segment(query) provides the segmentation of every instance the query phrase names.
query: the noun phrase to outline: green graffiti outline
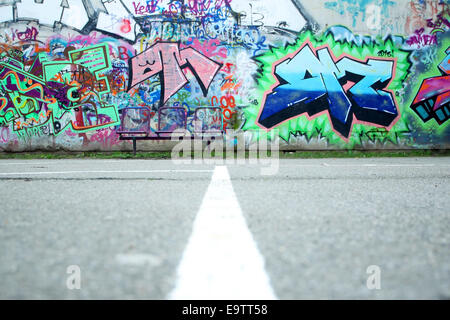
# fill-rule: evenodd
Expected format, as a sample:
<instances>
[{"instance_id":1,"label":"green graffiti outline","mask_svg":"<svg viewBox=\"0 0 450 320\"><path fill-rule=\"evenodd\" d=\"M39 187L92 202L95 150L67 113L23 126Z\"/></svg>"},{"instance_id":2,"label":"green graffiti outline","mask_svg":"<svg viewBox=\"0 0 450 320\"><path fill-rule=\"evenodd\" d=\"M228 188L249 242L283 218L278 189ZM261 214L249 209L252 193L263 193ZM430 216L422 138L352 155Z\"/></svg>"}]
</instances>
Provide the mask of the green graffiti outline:
<instances>
[{"instance_id":1,"label":"green graffiti outline","mask_svg":"<svg viewBox=\"0 0 450 320\"><path fill-rule=\"evenodd\" d=\"M97 118L102 115L108 117L111 121L103 124L99 124L81 129L75 126L72 117L57 131L54 127L55 122L61 120L69 112L74 109L82 107L82 104L75 104L69 108L63 106L57 101L53 103L44 98L36 99L29 97L24 98L20 96L19 92L26 92L29 90L20 90L21 86L17 84L18 92L12 92L6 88L5 84L8 77L13 77L13 75L7 75L4 79L0 80L0 89L7 93L8 96L14 103L16 110L9 109L6 113L0 115L0 123L5 124L20 118L19 114L15 114L7 120L6 117L11 111L17 113L28 100L36 101L37 100L47 105L50 114L46 124L51 118L52 134L56 136L69 129L75 133L82 133L120 125L120 118L118 112L118 108L116 104L107 104L102 101L101 96L111 92L109 83L106 74L112 67L109 55L109 48L107 44L100 44L74 50L69 52L69 60L59 61L47 61L46 55L42 53L38 54L30 70L39 62L42 64L42 77L37 76L26 71L23 63L9 57L9 63L0 61L0 70L6 67L17 74L18 73L35 82L42 86L46 86L47 82L68 65L81 65L90 71L94 76L96 81L103 81L105 84L105 89L97 92L93 92L98 98L99 103L95 106ZM101 51L101 55L97 55L97 61L102 60L102 62L92 65L89 60L80 60L83 53L96 51ZM70 101L74 101L71 96L72 91L78 88L75 86L67 91L67 97ZM20 97L23 103L16 103L16 99ZM27 114L21 114L26 118ZM99 73L104 73L103 77ZM21 85L25 84L22 81ZM43 91L40 95L43 96Z\"/></svg>"},{"instance_id":2,"label":"green graffiti outline","mask_svg":"<svg viewBox=\"0 0 450 320\"><path fill-rule=\"evenodd\" d=\"M246 121L242 129L246 131L259 132L253 135L254 139L275 139L274 130L267 132L260 129L256 122L261 106L261 101L266 90L277 81L272 74L272 66L276 62L299 49L308 39L314 48L328 45L336 58L346 54L364 62L369 57L377 57L378 51L385 50L391 51L397 60L395 74L387 89L393 92L401 116L395 125L384 135L370 138L374 128L381 129L371 125L355 123L351 134L347 142L343 140L334 132L326 114L315 117L310 120L303 114L276 127L281 138L288 143L292 136L303 135L309 141L314 138L325 138L328 143L343 146L347 148L352 148L365 142L391 142L396 145L400 135L411 131L404 118L404 110L398 102L395 96L396 91L402 88L402 84L408 74L411 65L409 59L410 52L399 49L390 38L383 40L374 41L370 44L359 45L345 41L335 41L332 34L318 36L309 31L300 34L293 44L278 48L272 47L263 55L252 58L259 64L259 71L256 77L257 84L256 97L259 103L255 105L251 105L243 109Z\"/></svg>"},{"instance_id":3,"label":"green graffiti outline","mask_svg":"<svg viewBox=\"0 0 450 320\"><path fill-rule=\"evenodd\" d=\"M450 37L446 36L442 32L443 37L442 41L438 41L438 46L436 46L436 52L435 63L428 71L417 73L417 74L415 79L407 79L410 80L410 90L409 96L405 100L405 112L409 117L409 122L413 122L414 126L422 129L427 136L431 132L436 135L441 135L450 128L450 120L440 125L435 121L431 121L425 122L412 110L411 106L419 91L425 79L442 76L443 75L439 68L439 65L448 55L445 50L450 47ZM412 84L412 80L414 80Z\"/></svg>"}]
</instances>

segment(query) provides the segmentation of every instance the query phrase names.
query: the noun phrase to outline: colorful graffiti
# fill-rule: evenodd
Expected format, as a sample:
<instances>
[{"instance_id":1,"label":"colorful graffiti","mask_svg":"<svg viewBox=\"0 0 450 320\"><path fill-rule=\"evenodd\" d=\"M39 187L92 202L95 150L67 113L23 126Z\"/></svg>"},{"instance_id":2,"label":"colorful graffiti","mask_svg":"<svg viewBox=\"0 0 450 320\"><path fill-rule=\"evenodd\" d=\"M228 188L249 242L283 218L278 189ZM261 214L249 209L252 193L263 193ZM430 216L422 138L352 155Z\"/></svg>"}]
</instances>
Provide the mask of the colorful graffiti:
<instances>
[{"instance_id":1,"label":"colorful graffiti","mask_svg":"<svg viewBox=\"0 0 450 320\"><path fill-rule=\"evenodd\" d=\"M45 55L38 55L29 69L25 70L24 64L20 61L7 57L5 62L0 62L0 124L5 125L12 122L14 131L18 132L32 128L36 129L42 126L50 125L50 133L57 135L68 128L74 131L81 132L113 126L119 123L117 108L113 105L109 105L102 100L101 95L110 92L109 83L103 74L111 68L108 49L107 45L99 45L80 49L67 48L65 53L68 60L48 61Z\"/></svg>"},{"instance_id":2,"label":"colorful graffiti","mask_svg":"<svg viewBox=\"0 0 450 320\"><path fill-rule=\"evenodd\" d=\"M231 129L246 132L248 140L280 137L288 148L400 148L446 147L450 144L449 91L450 4L442 0L408 0L403 3L397 0L321 0L313 1L281 0L277 2L260 0L138 1L67 0L56 3L49 0L10 0L0 5L0 150L20 150L50 145L71 150L120 150L128 148L128 142L119 140L120 132L126 129L141 131L154 138L183 127L193 133L225 133Z\"/></svg>"},{"instance_id":3,"label":"colorful graffiti","mask_svg":"<svg viewBox=\"0 0 450 320\"><path fill-rule=\"evenodd\" d=\"M446 57L439 66L439 70L442 72L443 76L432 77L424 80L415 99L411 107L422 120L426 122L434 118L438 124L441 125L447 121L450 117L450 46L446 51L447 56Z\"/></svg>"},{"instance_id":4,"label":"colorful graffiti","mask_svg":"<svg viewBox=\"0 0 450 320\"><path fill-rule=\"evenodd\" d=\"M382 45L365 45L358 47L350 43L337 43L331 34L318 39L310 33L304 33L293 46L275 49L264 55L254 58L262 65L262 71L258 78L262 94L255 119L255 124L268 131L285 124L290 132L301 131L301 127L296 127L298 116L305 116L309 121L324 114L330 119L331 129L344 140L348 140L352 132L352 127L357 123L384 128L388 131L399 118L399 111L393 91L399 87L409 65L406 61L408 54L396 48L389 39ZM381 58L376 55L381 50L392 52L394 58ZM326 134L322 125L315 128L320 134ZM290 135L283 137L288 141Z\"/></svg>"},{"instance_id":5,"label":"colorful graffiti","mask_svg":"<svg viewBox=\"0 0 450 320\"><path fill-rule=\"evenodd\" d=\"M182 69L189 68L197 79L205 97L210 85L215 76L222 66L222 64L216 62L203 55L195 49L191 48L179 49L179 43L162 42L158 42L140 54L130 59L130 78L129 89L131 89L140 83L148 79L157 74L160 74L160 82L162 86L160 104L164 104L183 87L189 82Z\"/></svg>"},{"instance_id":6,"label":"colorful graffiti","mask_svg":"<svg viewBox=\"0 0 450 320\"><path fill-rule=\"evenodd\" d=\"M395 59L385 60L367 58L366 63L347 56L337 59L332 57L328 46L318 49L313 48L308 40L299 50L289 55L279 62L274 64L274 75L278 80L274 88L269 90L263 97L262 109L257 122L264 128L270 129L285 121L305 113L312 117L326 110L331 120L334 130L345 138L349 136L354 118L359 121L364 121L371 124L387 127L391 126L398 115L398 110L392 94L386 90L395 70Z\"/></svg>"}]
</instances>

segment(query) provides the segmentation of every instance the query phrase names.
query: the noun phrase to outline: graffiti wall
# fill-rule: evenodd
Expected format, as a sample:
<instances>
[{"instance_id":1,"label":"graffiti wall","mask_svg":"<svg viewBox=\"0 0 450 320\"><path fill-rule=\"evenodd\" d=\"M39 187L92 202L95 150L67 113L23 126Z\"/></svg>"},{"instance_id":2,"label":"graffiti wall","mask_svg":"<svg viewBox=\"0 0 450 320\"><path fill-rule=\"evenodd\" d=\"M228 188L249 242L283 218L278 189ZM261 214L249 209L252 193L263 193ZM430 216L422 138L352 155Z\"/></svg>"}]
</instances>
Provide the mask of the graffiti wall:
<instances>
[{"instance_id":1,"label":"graffiti wall","mask_svg":"<svg viewBox=\"0 0 450 320\"><path fill-rule=\"evenodd\" d=\"M0 151L62 150L80 151L103 150L130 150L132 143L119 139L124 132L141 132L153 138L181 129L199 133L216 132L226 135L231 130L245 134L248 142L279 136L283 149L367 149L450 148L450 0L278 0L63 0L0 0ZM170 143L156 140L139 143L146 150L170 149Z\"/></svg>"}]
</instances>

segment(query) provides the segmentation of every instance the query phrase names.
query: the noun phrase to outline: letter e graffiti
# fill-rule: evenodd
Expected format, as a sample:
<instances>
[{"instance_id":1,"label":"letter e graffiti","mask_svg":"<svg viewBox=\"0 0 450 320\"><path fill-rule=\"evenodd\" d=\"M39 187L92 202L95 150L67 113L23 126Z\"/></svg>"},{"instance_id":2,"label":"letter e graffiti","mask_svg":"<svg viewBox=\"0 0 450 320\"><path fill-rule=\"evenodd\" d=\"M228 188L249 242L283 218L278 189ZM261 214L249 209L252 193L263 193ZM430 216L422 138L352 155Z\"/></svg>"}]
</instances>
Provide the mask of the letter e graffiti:
<instances>
[{"instance_id":1,"label":"letter e graffiti","mask_svg":"<svg viewBox=\"0 0 450 320\"><path fill-rule=\"evenodd\" d=\"M79 266L75 265L70 265L72 266L67 267L67 274L69 274L68 279L67 277L66 285L69 290L80 290L81 288L81 270Z\"/></svg>"},{"instance_id":2,"label":"letter e graffiti","mask_svg":"<svg viewBox=\"0 0 450 320\"><path fill-rule=\"evenodd\" d=\"M375 265L372 265L367 268L366 273L370 275L367 280L366 284L368 289L371 290L380 290L381 288L381 271L380 267Z\"/></svg>"}]
</instances>

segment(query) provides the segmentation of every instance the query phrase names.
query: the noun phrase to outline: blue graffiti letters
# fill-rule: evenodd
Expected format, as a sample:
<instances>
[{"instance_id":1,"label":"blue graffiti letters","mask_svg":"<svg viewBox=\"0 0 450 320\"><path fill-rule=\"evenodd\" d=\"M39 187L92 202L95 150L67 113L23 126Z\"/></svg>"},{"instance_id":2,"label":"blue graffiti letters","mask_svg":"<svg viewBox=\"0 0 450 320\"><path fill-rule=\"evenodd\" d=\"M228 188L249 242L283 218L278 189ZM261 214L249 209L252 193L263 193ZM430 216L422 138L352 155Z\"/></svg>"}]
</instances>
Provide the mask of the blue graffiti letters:
<instances>
[{"instance_id":1,"label":"blue graffiti letters","mask_svg":"<svg viewBox=\"0 0 450 320\"><path fill-rule=\"evenodd\" d=\"M365 63L344 55L340 60L332 58L328 45L316 50L307 41L304 46L275 65L273 76L278 80L278 86L266 92L258 122L263 128L270 129L289 119L299 116L306 113L311 117L328 111L334 130L344 138L348 138L351 132L354 116L358 121L385 127L390 127L398 116L398 110L392 92L385 90L393 77L394 59L368 58Z\"/></svg>"}]
</instances>

